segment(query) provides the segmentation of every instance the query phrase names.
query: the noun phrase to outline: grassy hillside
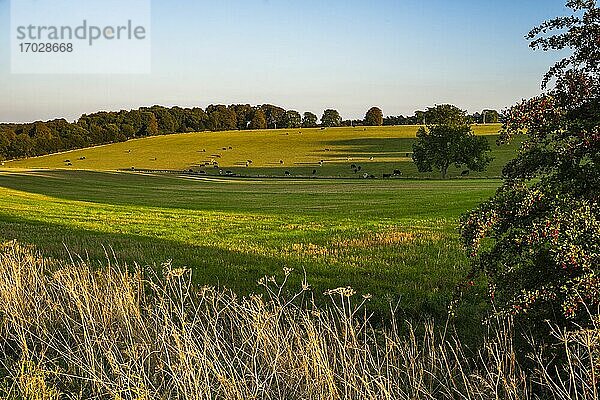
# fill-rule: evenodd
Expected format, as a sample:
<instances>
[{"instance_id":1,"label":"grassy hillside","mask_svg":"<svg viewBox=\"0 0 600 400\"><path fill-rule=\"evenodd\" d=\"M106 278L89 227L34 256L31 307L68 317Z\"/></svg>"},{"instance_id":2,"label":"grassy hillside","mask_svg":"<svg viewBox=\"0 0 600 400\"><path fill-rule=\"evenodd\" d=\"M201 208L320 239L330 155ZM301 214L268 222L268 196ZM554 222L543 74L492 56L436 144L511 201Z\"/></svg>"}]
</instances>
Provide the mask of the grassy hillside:
<instances>
[{"instance_id":1,"label":"grassy hillside","mask_svg":"<svg viewBox=\"0 0 600 400\"><path fill-rule=\"evenodd\" d=\"M340 177L355 177L366 173L380 176L398 169L406 176L423 177L436 177L438 173L418 174L411 158L412 146L418 126L400 126L396 127L375 127L249 131L209 132L171 135L147 138L65 153L5 163L6 168L60 168L98 170L147 169L202 170L211 175L219 175L219 171L229 170L236 174L253 176L268 175L283 176L287 172L292 175L312 176L315 169L317 176ZM518 143L498 148L495 143L500 125L474 125L475 133L488 136L494 150L494 161L487 172L479 175L486 176L499 176L502 166L515 154ZM361 167L360 173L355 174L350 167L354 164ZM458 175L461 170L453 170L450 175ZM218 163L218 168L214 168L214 163ZM253 162L247 166L248 159Z\"/></svg>"},{"instance_id":2,"label":"grassy hillside","mask_svg":"<svg viewBox=\"0 0 600 400\"><path fill-rule=\"evenodd\" d=\"M0 239L34 244L48 255L65 259L76 253L92 261L113 258L131 263L140 262L158 266L170 259L177 265L194 268L196 281L203 284L224 285L242 294L256 290L256 282L261 276L279 274L284 267L295 268L294 282L298 285L305 272L316 293L342 286L352 286L361 294L374 294L373 307L384 310L389 299L401 299L401 310L415 317L424 312L443 315L456 283L462 279L469 265L459 244L456 226L458 216L492 194L499 182L491 180L419 181L314 180L226 179L197 180L170 176L147 176L129 173L70 171L0 172L0 198L3 204L0 214ZM475 311L478 300L474 299L471 305Z\"/></svg>"}]
</instances>

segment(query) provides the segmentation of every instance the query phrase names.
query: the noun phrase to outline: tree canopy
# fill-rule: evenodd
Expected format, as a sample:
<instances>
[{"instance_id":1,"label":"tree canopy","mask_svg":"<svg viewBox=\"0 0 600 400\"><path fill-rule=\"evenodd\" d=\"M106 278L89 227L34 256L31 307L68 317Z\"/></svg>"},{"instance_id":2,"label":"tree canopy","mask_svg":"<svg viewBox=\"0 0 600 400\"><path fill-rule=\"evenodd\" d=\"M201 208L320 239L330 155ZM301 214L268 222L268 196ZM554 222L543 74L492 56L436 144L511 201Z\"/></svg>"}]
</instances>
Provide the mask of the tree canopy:
<instances>
[{"instance_id":1,"label":"tree canopy","mask_svg":"<svg viewBox=\"0 0 600 400\"><path fill-rule=\"evenodd\" d=\"M454 164L457 168L464 167L474 171L484 171L491 160L489 156L490 147L486 138L475 136L471 128L471 124L465 112L454 106L448 105L441 105L426 111L429 121L427 125L419 129L417 133L417 140L413 147L413 159L420 172L431 172L434 168L441 172L443 178L446 178L450 166Z\"/></svg>"},{"instance_id":2,"label":"tree canopy","mask_svg":"<svg viewBox=\"0 0 600 400\"><path fill-rule=\"evenodd\" d=\"M317 115L311 112L300 113L269 104L254 106L247 104L234 104L230 105L214 104L204 109L198 107L190 108L153 106L140 108L136 110L123 110L115 112L101 112L81 116L74 124L63 120L17 124L0 124L0 159L8 159L35 156L148 136L210 130L214 131L233 130L291 128L314 128L320 125ZM363 120L351 120L343 121L335 109L326 110L322 119L322 126L401 125L416 125L429 120L436 121L436 108L431 108L426 111L417 111L414 116L406 117L401 115L384 117L379 107L372 107Z\"/></svg>"},{"instance_id":3,"label":"tree canopy","mask_svg":"<svg viewBox=\"0 0 600 400\"><path fill-rule=\"evenodd\" d=\"M338 111L336 110L330 109L326 109L328 110L325 110L323 115L321 119L322 126L327 127L337 127L341 125L342 121L342 119Z\"/></svg>"},{"instance_id":4,"label":"tree canopy","mask_svg":"<svg viewBox=\"0 0 600 400\"><path fill-rule=\"evenodd\" d=\"M367 111L364 121L365 126L382 126L383 124L383 113L381 109L377 107L373 107Z\"/></svg>"},{"instance_id":5,"label":"tree canopy","mask_svg":"<svg viewBox=\"0 0 600 400\"><path fill-rule=\"evenodd\" d=\"M101 112L81 116L75 123L70 123L63 119L51 121L20 124L0 124L0 159L10 159L35 156L103 144L125 141L129 139L149 136L210 130L216 131L231 130L315 127L318 119L313 113L307 112L303 120L299 112L271 105L252 106L248 104L218 105L208 105L207 109L197 108L165 107L159 106L145 107L135 110L112 112Z\"/></svg>"},{"instance_id":6,"label":"tree canopy","mask_svg":"<svg viewBox=\"0 0 600 400\"><path fill-rule=\"evenodd\" d=\"M547 320L563 329L572 330L590 328L598 319L600 300L600 48L600 12L595 1L573 0L567 3L573 14L550 20L535 28L528 35L532 48L544 50L570 50L570 55L551 67L542 82L546 93L515 105L508 111L502 137L507 142L517 133L528 135L518 156L505 167L503 184L494 197L464 217L462 223L462 237L472 259L473 267L469 280L484 274L490 286L490 299L500 313L514 315L519 325L533 333L548 334ZM550 82L554 82L553 88L548 89Z\"/></svg>"},{"instance_id":7,"label":"tree canopy","mask_svg":"<svg viewBox=\"0 0 600 400\"><path fill-rule=\"evenodd\" d=\"M312 128L317 127L318 123L318 116L311 112L305 112L302 119L302 127L305 128Z\"/></svg>"}]
</instances>

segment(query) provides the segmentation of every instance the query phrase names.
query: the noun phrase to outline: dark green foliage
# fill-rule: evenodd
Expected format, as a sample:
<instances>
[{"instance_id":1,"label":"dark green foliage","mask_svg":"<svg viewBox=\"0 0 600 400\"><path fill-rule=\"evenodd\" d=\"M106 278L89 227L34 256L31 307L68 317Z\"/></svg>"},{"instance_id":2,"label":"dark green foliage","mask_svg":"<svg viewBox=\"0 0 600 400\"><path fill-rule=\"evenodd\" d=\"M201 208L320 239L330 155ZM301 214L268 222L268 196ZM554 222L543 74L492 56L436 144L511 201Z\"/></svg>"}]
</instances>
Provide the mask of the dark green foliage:
<instances>
[{"instance_id":1,"label":"dark green foliage","mask_svg":"<svg viewBox=\"0 0 600 400\"><path fill-rule=\"evenodd\" d=\"M337 110L329 109L325 110L323 115L321 119L321 122L322 126L327 127L335 127L340 126L342 122L342 118Z\"/></svg>"},{"instance_id":2,"label":"dark green foliage","mask_svg":"<svg viewBox=\"0 0 600 400\"><path fill-rule=\"evenodd\" d=\"M256 110L250 124L250 129L258 130L262 129L266 129L267 125L266 117L264 111L260 110Z\"/></svg>"},{"instance_id":3,"label":"dark green foliage","mask_svg":"<svg viewBox=\"0 0 600 400\"><path fill-rule=\"evenodd\" d=\"M415 125L419 124L416 117L414 116L410 117L406 117L402 115L398 115L400 116L387 116L383 118L383 126L388 126L411 125Z\"/></svg>"},{"instance_id":4,"label":"dark green foliage","mask_svg":"<svg viewBox=\"0 0 600 400\"><path fill-rule=\"evenodd\" d=\"M317 116L311 113L304 113L304 120L298 112L271 105L253 106L246 104L228 105L211 105L206 108L206 112L200 108L163 107L157 105L129 111L103 112L82 116L74 123L70 123L63 119L52 121L21 124L0 124L0 160L35 156L76 149L96 145L120 142L135 138L176 133L230 130L289 128L312 127L317 126Z\"/></svg>"},{"instance_id":5,"label":"dark green foliage","mask_svg":"<svg viewBox=\"0 0 600 400\"><path fill-rule=\"evenodd\" d=\"M318 116L311 112L305 112L302 119L302 127L305 128L312 128L317 127L318 123Z\"/></svg>"},{"instance_id":6,"label":"dark green foliage","mask_svg":"<svg viewBox=\"0 0 600 400\"><path fill-rule=\"evenodd\" d=\"M499 123L501 118L497 110L486 109L479 113L480 112L475 113L471 116L472 122L479 124Z\"/></svg>"},{"instance_id":7,"label":"dark green foliage","mask_svg":"<svg viewBox=\"0 0 600 400\"><path fill-rule=\"evenodd\" d=\"M234 111L227 107L223 105L209 105L206 110L208 117L209 128L214 131L231 130L237 129L237 117Z\"/></svg>"},{"instance_id":8,"label":"dark green foliage","mask_svg":"<svg viewBox=\"0 0 600 400\"><path fill-rule=\"evenodd\" d=\"M527 137L517 158L504 168L504 184L493 198L462 219L462 237L474 263L470 279L483 274L490 283L491 298L499 312L514 314L518 322L530 332L547 337L547 320L566 329L589 328L597 321L600 298L600 54L600 12L595 1L570 1L566 4L573 9L573 15L546 22L528 35L532 47L538 49L571 49L574 54L557 63L544 78L544 85L555 79L556 86L545 94L523 102L511 108L507 114L503 140L508 142L516 133L526 133ZM555 29L561 33L551 35Z\"/></svg>"},{"instance_id":9,"label":"dark green foliage","mask_svg":"<svg viewBox=\"0 0 600 400\"><path fill-rule=\"evenodd\" d=\"M483 137L475 136L465 112L451 105L443 105L429 109L424 117L429 119L427 126L420 128L417 134L417 141L413 146L413 159L420 172L431 172L434 168L440 171L444 179L447 175L448 169L453 164L458 168L464 167L474 171L484 171L492 159L488 155L490 148L488 141Z\"/></svg>"},{"instance_id":10,"label":"dark green foliage","mask_svg":"<svg viewBox=\"0 0 600 400\"><path fill-rule=\"evenodd\" d=\"M100 112L88 115L83 115L73 124L62 119L53 121L18 124L0 124L0 159L11 159L35 156L71 150L96 145L120 142L136 138L177 133L230 130L293 128L313 128L318 126L318 118L314 113L306 112L301 116L297 111L284 109L273 105L252 106L248 104L210 105L204 110L200 108L163 107L157 105L128 111L124 110L116 112ZM416 123L416 117L388 117L380 121L378 109L374 108L372 113L375 117L373 123L387 125L407 125ZM325 110L323 126L342 126L342 121L337 110ZM362 126L363 121L353 120L344 123L349 126Z\"/></svg>"},{"instance_id":11,"label":"dark green foliage","mask_svg":"<svg viewBox=\"0 0 600 400\"><path fill-rule=\"evenodd\" d=\"M243 130L248 129L254 115L254 109L248 104L243 105L240 104L236 105L232 105L228 108L236 115L237 127L238 130Z\"/></svg>"},{"instance_id":12,"label":"dark green foliage","mask_svg":"<svg viewBox=\"0 0 600 400\"><path fill-rule=\"evenodd\" d=\"M273 105L268 104L260 106L260 110L264 112L266 119L267 124L267 128L270 129L284 128L286 124L285 121L286 114L286 110L280 107L275 106Z\"/></svg>"},{"instance_id":13,"label":"dark green foliage","mask_svg":"<svg viewBox=\"0 0 600 400\"><path fill-rule=\"evenodd\" d=\"M455 106L448 104L441 105L438 105L434 107L430 107L419 115L424 118L425 124L429 126L434 125L442 125L461 126L468 125L472 122L466 113L466 112Z\"/></svg>"},{"instance_id":14,"label":"dark green foliage","mask_svg":"<svg viewBox=\"0 0 600 400\"><path fill-rule=\"evenodd\" d=\"M300 128L302 125L302 118L299 112L292 110L285 112L284 122L284 126L282 127L289 128Z\"/></svg>"},{"instance_id":15,"label":"dark green foliage","mask_svg":"<svg viewBox=\"0 0 600 400\"><path fill-rule=\"evenodd\" d=\"M495 110L483 110L482 113L482 123L498 123L500 119L499 113Z\"/></svg>"},{"instance_id":16,"label":"dark green foliage","mask_svg":"<svg viewBox=\"0 0 600 400\"><path fill-rule=\"evenodd\" d=\"M381 109L377 107L373 107L367 111L365 118L364 123L367 126L382 126L383 124L383 113Z\"/></svg>"}]
</instances>

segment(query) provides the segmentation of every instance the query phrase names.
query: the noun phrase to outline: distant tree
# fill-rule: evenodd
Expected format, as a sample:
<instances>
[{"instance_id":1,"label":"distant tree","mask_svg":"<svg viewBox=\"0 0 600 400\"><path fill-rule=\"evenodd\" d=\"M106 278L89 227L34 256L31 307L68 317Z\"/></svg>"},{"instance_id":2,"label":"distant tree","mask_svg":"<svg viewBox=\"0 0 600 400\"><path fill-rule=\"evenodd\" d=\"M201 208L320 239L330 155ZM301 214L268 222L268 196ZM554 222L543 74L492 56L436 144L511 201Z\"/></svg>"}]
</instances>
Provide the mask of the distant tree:
<instances>
[{"instance_id":1,"label":"distant tree","mask_svg":"<svg viewBox=\"0 0 600 400\"><path fill-rule=\"evenodd\" d=\"M254 115L249 126L249 128L255 130L259 130L266 129L267 127L267 122L265 114L263 110L259 109L254 112Z\"/></svg>"},{"instance_id":2,"label":"distant tree","mask_svg":"<svg viewBox=\"0 0 600 400\"><path fill-rule=\"evenodd\" d=\"M168 134L176 132L176 123L172 115L171 111L167 108L159 106L154 106L149 109L156 117L158 125L158 129L161 134Z\"/></svg>"},{"instance_id":3,"label":"distant tree","mask_svg":"<svg viewBox=\"0 0 600 400\"><path fill-rule=\"evenodd\" d=\"M33 147L38 150L42 154L47 154L61 150L61 146L60 139L46 123L42 122L35 122L29 132L29 136L33 139Z\"/></svg>"},{"instance_id":4,"label":"distant tree","mask_svg":"<svg viewBox=\"0 0 600 400\"><path fill-rule=\"evenodd\" d=\"M318 116L311 112L305 112L303 115L302 123L302 127L305 128L312 128L317 127L318 121Z\"/></svg>"},{"instance_id":5,"label":"distant tree","mask_svg":"<svg viewBox=\"0 0 600 400\"><path fill-rule=\"evenodd\" d=\"M35 150L35 144L31 137L26 133L21 133L16 135L15 139L11 145L10 154L14 157L27 157L32 156L38 154Z\"/></svg>"},{"instance_id":6,"label":"distant tree","mask_svg":"<svg viewBox=\"0 0 600 400\"><path fill-rule=\"evenodd\" d=\"M158 123L156 116L151 112L143 112L143 125L140 131L141 136L155 136L159 134L159 130ZM104 141L109 141L105 139Z\"/></svg>"},{"instance_id":7,"label":"distant tree","mask_svg":"<svg viewBox=\"0 0 600 400\"><path fill-rule=\"evenodd\" d=\"M327 109L329 110L325 110L323 115L321 119L321 122L322 126L327 127L337 127L341 125L342 119L338 111L331 109Z\"/></svg>"},{"instance_id":8,"label":"distant tree","mask_svg":"<svg viewBox=\"0 0 600 400\"><path fill-rule=\"evenodd\" d=\"M3 160L10 157L9 151L11 143L15 140L15 134L13 129L7 126L6 127L0 126L0 156Z\"/></svg>"},{"instance_id":9,"label":"distant tree","mask_svg":"<svg viewBox=\"0 0 600 400\"><path fill-rule=\"evenodd\" d=\"M284 127L287 128L300 128L302 125L302 120L301 116L299 112L292 110L290 110L285 113Z\"/></svg>"},{"instance_id":10,"label":"distant tree","mask_svg":"<svg viewBox=\"0 0 600 400\"><path fill-rule=\"evenodd\" d=\"M242 130L247 129L252 119L254 113L252 107L248 104L238 104L229 106L229 108L236 116L236 121L237 129Z\"/></svg>"},{"instance_id":11,"label":"distant tree","mask_svg":"<svg viewBox=\"0 0 600 400\"><path fill-rule=\"evenodd\" d=\"M209 119L207 113L201 108L193 108L191 109L181 110L181 114L180 119L181 119L179 131L182 132L196 132L203 131L209 128Z\"/></svg>"},{"instance_id":12,"label":"distant tree","mask_svg":"<svg viewBox=\"0 0 600 400\"><path fill-rule=\"evenodd\" d=\"M465 112L453 106L442 105L428 110L430 120L425 127L421 127L417 134L417 141L413 146L413 159L420 172L431 172L434 168L440 171L443 178L446 178L449 167L453 164L458 168L465 166L470 170L479 171L484 171L491 160L489 156L490 146L486 138L475 136Z\"/></svg>"},{"instance_id":13,"label":"distant tree","mask_svg":"<svg viewBox=\"0 0 600 400\"><path fill-rule=\"evenodd\" d=\"M113 143L114 142L118 142L119 130L117 125L113 123L108 123L104 128L104 140L107 142Z\"/></svg>"},{"instance_id":14,"label":"distant tree","mask_svg":"<svg viewBox=\"0 0 600 400\"><path fill-rule=\"evenodd\" d=\"M286 110L280 107L268 104L263 105L259 107L264 113L266 118L267 124L267 128L270 129L285 128L285 120Z\"/></svg>"},{"instance_id":15,"label":"distant tree","mask_svg":"<svg viewBox=\"0 0 600 400\"><path fill-rule=\"evenodd\" d=\"M415 114L413 118L416 123L417 124L422 125L426 125L427 121L428 122L426 118L427 114L427 112L425 111L415 111Z\"/></svg>"},{"instance_id":16,"label":"distant tree","mask_svg":"<svg viewBox=\"0 0 600 400\"><path fill-rule=\"evenodd\" d=\"M133 126L129 124L123 124L121 127L121 132L128 138L133 138L135 135L135 130Z\"/></svg>"},{"instance_id":17,"label":"distant tree","mask_svg":"<svg viewBox=\"0 0 600 400\"><path fill-rule=\"evenodd\" d=\"M400 116L387 116L383 118L383 125L386 126L408 125L408 119L402 115L398 115Z\"/></svg>"},{"instance_id":18,"label":"distant tree","mask_svg":"<svg viewBox=\"0 0 600 400\"><path fill-rule=\"evenodd\" d=\"M500 119L498 111L489 109L487 109L482 111L481 116L481 123L498 123Z\"/></svg>"},{"instance_id":19,"label":"distant tree","mask_svg":"<svg viewBox=\"0 0 600 400\"><path fill-rule=\"evenodd\" d=\"M461 125L471 123L470 118L465 111L453 105L447 104L439 105L433 107L429 107L424 113L425 125Z\"/></svg>"},{"instance_id":20,"label":"distant tree","mask_svg":"<svg viewBox=\"0 0 600 400\"><path fill-rule=\"evenodd\" d=\"M381 109L377 107L372 107L366 114L364 121L365 126L382 126L383 124L383 113Z\"/></svg>"},{"instance_id":21,"label":"distant tree","mask_svg":"<svg viewBox=\"0 0 600 400\"><path fill-rule=\"evenodd\" d=\"M364 120L356 119L353 120L346 120L342 121L341 126L348 127L353 127L362 126L366 125Z\"/></svg>"},{"instance_id":22,"label":"distant tree","mask_svg":"<svg viewBox=\"0 0 600 400\"><path fill-rule=\"evenodd\" d=\"M210 128L215 131L233 130L237 130L237 117L234 111L227 107L223 105L208 105L206 112L208 115L208 120Z\"/></svg>"}]
</instances>

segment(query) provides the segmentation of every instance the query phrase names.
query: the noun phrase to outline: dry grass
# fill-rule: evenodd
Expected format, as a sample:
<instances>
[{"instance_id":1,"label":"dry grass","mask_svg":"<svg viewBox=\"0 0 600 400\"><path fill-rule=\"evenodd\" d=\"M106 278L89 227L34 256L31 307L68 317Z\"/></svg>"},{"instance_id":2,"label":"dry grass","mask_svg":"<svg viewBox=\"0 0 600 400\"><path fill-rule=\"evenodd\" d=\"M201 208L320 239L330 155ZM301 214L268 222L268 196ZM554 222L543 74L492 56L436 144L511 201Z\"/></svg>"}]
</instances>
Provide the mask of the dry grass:
<instances>
[{"instance_id":1,"label":"dry grass","mask_svg":"<svg viewBox=\"0 0 600 400\"><path fill-rule=\"evenodd\" d=\"M555 371L540 369L529 378L521 371L512 345L510 324L498 324L475 357L469 357L457 338L438 334L432 323L418 329L394 325L378 330L369 321L361 304L356 304L353 290L344 287L330 291L331 307L322 310L312 306L308 284L293 298L285 300L281 294L290 270L285 270L283 282L269 276L261 280L265 295L240 298L231 292L192 286L189 271L174 269L166 264L164 276L159 277L141 268L132 274L113 264L94 271L81 261L58 266L13 242L0 249L0 360L4 379L1 393L7 398L48 399L63 398L151 399L533 399L532 388L547 398L597 399L594 382L598 371L589 366L597 365L598 331L581 332L575 337L563 337L568 362L564 369L571 380L557 382Z\"/></svg>"}]
</instances>

